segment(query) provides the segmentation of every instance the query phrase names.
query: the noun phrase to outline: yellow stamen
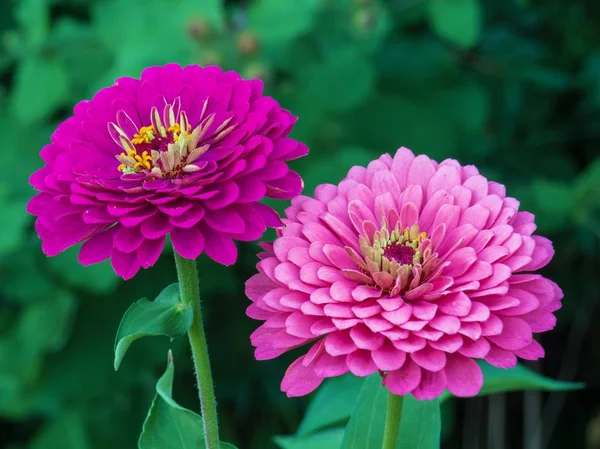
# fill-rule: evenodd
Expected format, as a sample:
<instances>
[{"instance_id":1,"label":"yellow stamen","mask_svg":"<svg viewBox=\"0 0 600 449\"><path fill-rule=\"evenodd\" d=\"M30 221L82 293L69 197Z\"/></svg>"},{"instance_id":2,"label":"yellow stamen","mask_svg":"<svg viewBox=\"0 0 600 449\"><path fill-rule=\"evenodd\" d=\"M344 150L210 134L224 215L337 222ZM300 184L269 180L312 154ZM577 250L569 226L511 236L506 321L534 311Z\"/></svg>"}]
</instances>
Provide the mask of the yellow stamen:
<instances>
[{"instance_id":1,"label":"yellow stamen","mask_svg":"<svg viewBox=\"0 0 600 449\"><path fill-rule=\"evenodd\" d=\"M154 139L156 131L155 131L153 126L144 126L140 128L139 133L135 134L134 138L130 141L134 144L138 145L136 144L148 143Z\"/></svg>"},{"instance_id":2,"label":"yellow stamen","mask_svg":"<svg viewBox=\"0 0 600 449\"><path fill-rule=\"evenodd\" d=\"M177 142L181 133L181 127L180 123L174 123L174 124L170 126L167 130L172 133L173 137L173 142ZM192 135L190 133L191 129L191 125L188 124L186 134L188 138Z\"/></svg>"}]
</instances>

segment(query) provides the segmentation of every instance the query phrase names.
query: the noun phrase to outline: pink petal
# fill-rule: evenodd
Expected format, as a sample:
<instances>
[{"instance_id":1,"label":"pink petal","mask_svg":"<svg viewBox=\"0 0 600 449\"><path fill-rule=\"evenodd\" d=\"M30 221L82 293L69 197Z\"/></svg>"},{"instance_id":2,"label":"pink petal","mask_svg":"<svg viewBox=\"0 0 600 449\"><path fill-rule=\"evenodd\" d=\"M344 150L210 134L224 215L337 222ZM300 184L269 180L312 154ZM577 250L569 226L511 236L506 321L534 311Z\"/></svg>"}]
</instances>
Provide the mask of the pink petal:
<instances>
[{"instance_id":1,"label":"pink petal","mask_svg":"<svg viewBox=\"0 0 600 449\"><path fill-rule=\"evenodd\" d=\"M530 344L532 340L532 333L531 328L523 319L512 317L502 317L503 327L502 334L488 337L489 340L504 349L511 350L518 350Z\"/></svg>"},{"instance_id":2,"label":"pink petal","mask_svg":"<svg viewBox=\"0 0 600 449\"><path fill-rule=\"evenodd\" d=\"M381 334L372 332L369 328L364 325L358 325L350 329L350 336L358 348L367 350L372 351L377 349L383 345L385 338Z\"/></svg>"},{"instance_id":3,"label":"pink petal","mask_svg":"<svg viewBox=\"0 0 600 449\"><path fill-rule=\"evenodd\" d=\"M513 368L517 363L517 359L513 352L502 349L494 344L490 344L490 349L488 353L485 358L487 362L496 367L503 368Z\"/></svg>"},{"instance_id":4,"label":"pink petal","mask_svg":"<svg viewBox=\"0 0 600 449\"><path fill-rule=\"evenodd\" d=\"M356 345L350 336L349 331L338 331L330 334L326 337L324 341L325 349L329 354L333 356L346 355L352 353L358 349Z\"/></svg>"},{"instance_id":5,"label":"pink petal","mask_svg":"<svg viewBox=\"0 0 600 449\"><path fill-rule=\"evenodd\" d=\"M304 357L301 357L292 363L287 370L281 384L281 390L285 392L288 397L295 397L305 395L315 390L322 382L323 378L316 375L312 367L305 367L302 363Z\"/></svg>"},{"instance_id":6,"label":"pink petal","mask_svg":"<svg viewBox=\"0 0 600 449\"><path fill-rule=\"evenodd\" d=\"M420 185L425 188L435 173L435 167L430 158L424 155L418 155L412 162L408 170L407 176L406 185Z\"/></svg>"},{"instance_id":7,"label":"pink petal","mask_svg":"<svg viewBox=\"0 0 600 449\"><path fill-rule=\"evenodd\" d=\"M314 372L317 376L326 377L333 377L340 376L348 372L348 367L346 363L346 356L339 356L335 357L326 353L320 355L316 360L313 365Z\"/></svg>"},{"instance_id":8,"label":"pink petal","mask_svg":"<svg viewBox=\"0 0 600 449\"><path fill-rule=\"evenodd\" d=\"M439 315L430 321L429 325L433 328L441 331L447 334L456 334L461 327L461 321L457 317L451 316L447 316Z\"/></svg>"},{"instance_id":9,"label":"pink petal","mask_svg":"<svg viewBox=\"0 0 600 449\"><path fill-rule=\"evenodd\" d=\"M437 303L440 311L447 315L458 316L458 317L465 316L470 312L471 306L471 302L469 298L466 294L462 292L458 292L447 295L441 298Z\"/></svg>"},{"instance_id":10,"label":"pink petal","mask_svg":"<svg viewBox=\"0 0 600 449\"><path fill-rule=\"evenodd\" d=\"M463 355L468 357L475 358L485 358L490 350L490 345L486 338L481 338L474 341L467 339L464 340L463 345L458 352Z\"/></svg>"},{"instance_id":11,"label":"pink petal","mask_svg":"<svg viewBox=\"0 0 600 449\"><path fill-rule=\"evenodd\" d=\"M358 350L347 355L346 362L350 371L355 375L359 377L364 377L369 375L377 371L377 367L373 361L370 352L365 350Z\"/></svg>"},{"instance_id":12,"label":"pink petal","mask_svg":"<svg viewBox=\"0 0 600 449\"><path fill-rule=\"evenodd\" d=\"M407 178L411 165L415 158L414 154L410 150L403 147L398 150L394 156L393 161L391 166L391 170L395 175L400 186L403 190L407 185Z\"/></svg>"},{"instance_id":13,"label":"pink petal","mask_svg":"<svg viewBox=\"0 0 600 449\"><path fill-rule=\"evenodd\" d=\"M414 397L420 400L429 400L434 399L441 395L446 387L447 383L446 375L444 370L433 372L422 370L421 373L421 380L419 384L412 392Z\"/></svg>"},{"instance_id":14,"label":"pink petal","mask_svg":"<svg viewBox=\"0 0 600 449\"><path fill-rule=\"evenodd\" d=\"M426 370L434 372L443 369L446 364L446 356L444 352L440 351L429 346L427 346L419 351L411 353L410 356L414 362Z\"/></svg>"},{"instance_id":15,"label":"pink petal","mask_svg":"<svg viewBox=\"0 0 600 449\"><path fill-rule=\"evenodd\" d=\"M530 344L520 349L515 351L515 355L523 359L528 360L537 360L544 357L545 353L543 348L536 340L532 340Z\"/></svg>"},{"instance_id":16,"label":"pink petal","mask_svg":"<svg viewBox=\"0 0 600 449\"><path fill-rule=\"evenodd\" d=\"M382 346L372 352L372 357L378 369L382 371L392 371L400 369L404 363L406 358L406 353L397 349L387 340Z\"/></svg>"},{"instance_id":17,"label":"pink petal","mask_svg":"<svg viewBox=\"0 0 600 449\"><path fill-rule=\"evenodd\" d=\"M407 358L403 366L399 370L390 371L385 375L384 380L385 385L391 393L402 396L412 392L419 384L421 380L421 368L409 358Z\"/></svg>"},{"instance_id":18,"label":"pink petal","mask_svg":"<svg viewBox=\"0 0 600 449\"><path fill-rule=\"evenodd\" d=\"M431 197L436 191L441 190L450 191L454 187L460 184L460 174L456 167L447 165L448 166L440 166L432 177L427 186L427 198Z\"/></svg>"},{"instance_id":19,"label":"pink petal","mask_svg":"<svg viewBox=\"0 0 600 449\"><path fill-rule=\"evenodd\" d=\"M445 371L447 380L447 385L450 392L456 396L461 397L470 397L478 394L483 384L483 375L478 365L471 359L458 354L448 355Z\"/></svg>"}]
</instances>

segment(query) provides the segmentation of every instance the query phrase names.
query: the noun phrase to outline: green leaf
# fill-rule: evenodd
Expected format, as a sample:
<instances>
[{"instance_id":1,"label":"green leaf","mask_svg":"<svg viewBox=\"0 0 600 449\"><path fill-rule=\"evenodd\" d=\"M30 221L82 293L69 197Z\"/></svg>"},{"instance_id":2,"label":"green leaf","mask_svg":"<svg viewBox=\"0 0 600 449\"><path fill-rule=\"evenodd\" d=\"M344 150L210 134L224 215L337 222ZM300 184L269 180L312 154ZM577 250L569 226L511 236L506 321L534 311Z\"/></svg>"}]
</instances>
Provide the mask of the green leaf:
<instances>
[{"instance_id":1,"label":"green leaf","mask_svg":"<svg viewBox=\"0 0 600 449\"><path fill-rule=\"evenodd\" d=\"M272 45L280 46L308 31L312 26L315 14L320 2L317 0L306 0L299 2L295 2L276 0L258 0L251 3L248 13L249 22L248 26L248 30L252 32L258 37L261 42Z\"/></svg>"},{"instance_id":2,"label":"green leaf","mask_svg":"<svg viewBox=\"0 0 600 449\"><path fill-rule=\"evenodd\" d=\"M585 387L584 383L562 381L551 379L539 374L520 364L513 368L505 369L494 367L485 362L479 362L484 376L484 384L479 394L479 396L502 392L526 390L563 391L577 390Z\"/></svg>"},{"instance_id":3,"label":"green leaf","mask_svg":"<svg viewBox=\"0 0 600 449\"><path fill-rule=\"evenodd\" d=\"M172 388L174 373L174 365L170 354L166 371L156 384L156 393L141 433L138 444L138 449L200 449L205 448L202 418L197 414L178 405L172 398Z\"/></svg>"},{"instance_id":4,"label":"green leaf","mask_svg":"<svg viewBox=\"0 0 600 449\"><path fill-rule=\"evenodd\" d=\"M0 183L0 215L3 219L3 228L0 234L0 256L15 250L22 245L25 227L30 221L31 217L23 212L26 202L21 198L16 198L10 194L8 186Z\"/></svg>"},{"instance_id":5,"label":"green leaf","mask_svg":"<svg viewBox=\"0 0 600 449\"><path fill-rule=\"evenodd\" d=\"M311 434L318 430L331 426L349 419L353 408L357 400L361 388L365 381L364 379L351 375L347 375L331 379L321 386L309 406L296 435L300 436Z\"/></svg>"},{"instance_id":6,"label":"green leaf","mask_svg":"<svg viewBox=\"0 0 600 449\"><path fill-rule=\"evenodd\" d=\"M514 391L532 390L553 391L570 391L584 388L586 384L579 382L570 382L557 380L549 378L535 372L521 364L517 364L514 368L507 369L499 368L493 366L484 361L478 361L484 377L484 383L478 395L479 396L484 396L492 394ZM439 398L443 401L452 396L447 390Z\"/></svg>"},{"instance_id":7,"label":"green leaf","mask_svg":"<svg viewBox=\"0 0 600 449\"><path fill-rule=\"evenodd\" d=\"M22 0L16 4L18 5L15 11L15 17L26 36L26 40L32 49L37 49L44 44L48 33L50 22L50 17L49 10L50 2L43 0Z\"/></svg>"},{"instance_id":8,"label":"green leaf","mask_svg":"<svg viewBox=\"0 0 600 449\"><path fill-rule=\"evenodd\" d=\"M12 93L11 104L12 111L17 119L25 124L31 124L43 118L62 105L68 99L69 91L68 76L63 66L56 59L44 59L36 56L25 59L18 67L15 74L15 85Z\"/></svg>"},{"instance_id":9,"label":"green leaf","mask_svg":"<svg viewBox=\"0 0 600 449\"><path fill-rule=\"evenodd\" d=\"M340 449L344 435L344 428L333 428L308 435L298 436L275 437L275 442L283 449L303 449L307 448L314 449Z\"/></svg>"},{"instance_id":10,"label":"green leaf","mask_svg":"<svg viewBox=\"0 0 600 449\"><path fill-rule=\"evenodd\" d=\"M347 427L341 449L353 449L376 448L381 447L383 440L383 433L386 415L386 405L389 391L381 385L381 376L373 375L366 379ZM404 398L402 416L399 435L396 447L402 449L409 445L411 449L438 449L440 445L441 423L439 400L429 401L420 401L408 394Z\"/></svg>"},{"instance_id":11,"label":"green leaf","mask_svg":"<svg viewBox=\"0 0 600 449\"><path fill-rule=\"evenodd\" d=\"M448 40L457 45L464 48L469 48L475 46L478 42L480 37L482 26L482 15L479 0L430 0L429 7L429 22L435 32L441 37Z\"/></svg>"},{"instance_id":12,"label":"green leaf","mask_svg":"<svg viewBox=\"0 0 600 449\"><path fill-rule=\"evenodd\" d=\"M67 412L46 426L38 433L29 447L32 449L89 449L92 447L84 425L81 414L74 412Z\"/></svg>"},{"instance_id":13,"label":"green leaf","mask_svg":"<svg viewBox=\"0 0 600 449\"><path fill-rule=\"evenodd\" d=\"M120 324L115 342L115 355L114 366L117 371L124 356L132 342L145 336L152 336L165 335L171 338L179 337L191 327L193 319L193 311L191 307L187 307L180 301L179 286L176 282L165 288L153 302L143 298L136 302L126 311Z\"/></svg>"},{"instance_id":14,"label":"green leaf","mask_svg":"<svg viewBox=\"0 0 600 449\"><path fill-rule=\"evenodd\" d=\"M306 73L301 76L305 80L306 90L304 94L318 107L331 111L341 111L353 108L366 99L374 87L376 75L372 64L358 53L353 51L342 51L332 55L324 63L308 67Z\"/></svg>"},{"instance_id":15,"label":"green leaf","mask_svg":"<svg viewBox=\"0 0 600 449\"><path fill-rule=\"evenodd\" d=\"M344 449L352 449L377 448L382 446L386 407L387 393L387 389L381 386L381 377L378 375L374 375L367 378L361 390L349 422L348 423L341 448Z\"/></svg>"},{"instance_id":16,"label":"green leaf","mask_svg":"<svg viewBox=\"0 0 600 449\"><path fill-rule=\"evenodd\" d=\"M409 445L411 449L438 449L440 446L441 428L441 422L440 401L436 399L432 401L420 401L416 399L411 395L405 395L403 402L403 408L401 420L400 430L396 446L397 449L403 449Z\"/></svg>"}]
</instances>

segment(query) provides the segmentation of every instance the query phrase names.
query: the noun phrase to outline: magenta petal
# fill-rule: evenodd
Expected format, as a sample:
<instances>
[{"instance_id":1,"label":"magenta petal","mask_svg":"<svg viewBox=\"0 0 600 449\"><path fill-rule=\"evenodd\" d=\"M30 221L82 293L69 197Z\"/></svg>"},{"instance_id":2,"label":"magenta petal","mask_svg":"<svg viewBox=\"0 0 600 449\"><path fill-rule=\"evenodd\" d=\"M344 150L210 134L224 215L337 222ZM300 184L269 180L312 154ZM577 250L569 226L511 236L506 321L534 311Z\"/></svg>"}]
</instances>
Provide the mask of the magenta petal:
<instances>
[{"instance_id":1,"label":"magenta petal","mask_svg":"<svg viewBox=\"0 0 600 449\"><path fill-rule=\"evenodd\" d=\"M117 275L121 276L125 280L132 279L141 267L137 259L137 256L135 252L129 253L124 253L115 249L113 249L111 260L112 265Z\"/></svg>"},{"instance_id":2,"label":"magenta petal","mask_svg":"<svg viewBox=\"0 0 600 449\"><path fill-rule=\"evenodd\" d=\"M178 254L187 259L195 259L203 252L205 241L203 234L198 227L193 227L188 229L182 228L175 228L171 233L171 237L174 248Z\"/></svg>"},{"instance_id":3,"label":"magenta petal","mask_svg":"<svg viewBox=\"0 0 600 449\"><path fill-rule=\"evenodd\" d=\"M113 241L115 248L120 251L129 253L137 250L140 246L144 240L139 228L129 228L120 226L122 227L118 227L118 231L114 237Z\"/></svg>"},{"instance_id":4,"label":"magenta petal","mask_svg":"<svg viewBox=\"0 0 600 449\"><path fill-rule=\"evenodd\" d=\"M137 256L140 263L143 268L148 268L154 265L160 256L162 252L164 245L165 238L163 237L158 239L152 240L145 240L137 250Z\"/></svg>"},{"instance_id":5,"label":"magenta petal","mask_svg":"<svg viewBox=\"0 0 600 449\"><path fill-rule=\"evenodd\" d=\"M232 208L228 208L226 209L219 209L212 211L207 211L204 219L207 224L217 231L225 233L243 233L245 229L245 223L241 216Z\"/></svg>"},{"instance_id":6,"label":"magenta petal","mask_svg":"<svg viewBox=\"0 0 600 449\"><path fill-rule=\"evenodd\" d=\"M114 236L119 229L119 228L115 226L108 229L95 235L83 244L80 250L78 259L81 264L86 266L100 262L108 258L112 254L113 248L113 240Z\"/></svg>"},{"instance_id":7,"label":"magenta petal","mask_svg":"<svg viewBox=\"0 0 600 449\"><path fill-rule=\"evenodd\" d=\"M221 232L216 231L206 225L200 228L205 239L205 251L208 256L216 262L226 266L234 264L237 259L237 249L235 244L229 235Z\"/></svg>"},{"instance_id":8,"label":"magenta petal","mask_svg":"<svg viewBox=\"0 0 600 449\"><path fill-rule=\"evenodd\" d=\"M479 367L476 362L469 358L458 354L448 355L445 371L447 380L447 385L450 392L456 396L463 397L469 397L477 395L483 384L483 375Z\"/></svg>"}]
</instances>

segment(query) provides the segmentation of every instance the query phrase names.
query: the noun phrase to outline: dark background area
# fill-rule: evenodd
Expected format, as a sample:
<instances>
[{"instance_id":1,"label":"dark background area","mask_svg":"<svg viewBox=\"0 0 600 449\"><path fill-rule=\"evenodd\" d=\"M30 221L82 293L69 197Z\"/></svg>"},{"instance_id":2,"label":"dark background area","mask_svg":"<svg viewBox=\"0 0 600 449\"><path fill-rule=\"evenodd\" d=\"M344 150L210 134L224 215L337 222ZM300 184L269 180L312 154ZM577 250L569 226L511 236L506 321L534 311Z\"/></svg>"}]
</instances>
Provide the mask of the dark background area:
<instances>
[{"instance_id":1,"label":"dark background area","mask_svg":"<svg viewBox=\"0 0 600 449\"><path fill-rule=\"evenodd\" d=\"M439 160L452 156L463 164L476 164L488 178L507 184L508 192L537 217L538 232L553 239L557 255L543 273L560 284L565 294L556 330L541 336L547 358L529 366L550 377L587 382L587 390L572 393L517 393L449 402L444 407L444 449L600 448L600 306L600 10L598 0L258 0L250 1L188 0L3 0L0 10L0 443L2 449L133 449L171 346L176 362L175 398L186 407L198 409L193 374L185 340L145 339L135 343L117 373L112 369L113 341L121 316L134 300L153 297L176 278L172 258L167 250L156 266L124 284L107 264L84 268L77 264L76 249L46 260L24 207L33 193L26 180L41 164L39 152L58 123L69 115L74 104L122 76L137 76L145 66L168 63L217 65L265 80L266 92L300 117L293 135L310 146L311 154L293 166L305 179L307 195L321 182L338 182L351 167L405 146ZM288 399L278 389L284 370L294 355L263 363L254 361L248 335L259 325L245 316L244 282L254 271L256 244L242 244L238 264L227 269L200 257L201 286L217 391L223 439L246 449L275 448L272 436L294 433L310 398Z\"/></svg>"}]
</instances>

